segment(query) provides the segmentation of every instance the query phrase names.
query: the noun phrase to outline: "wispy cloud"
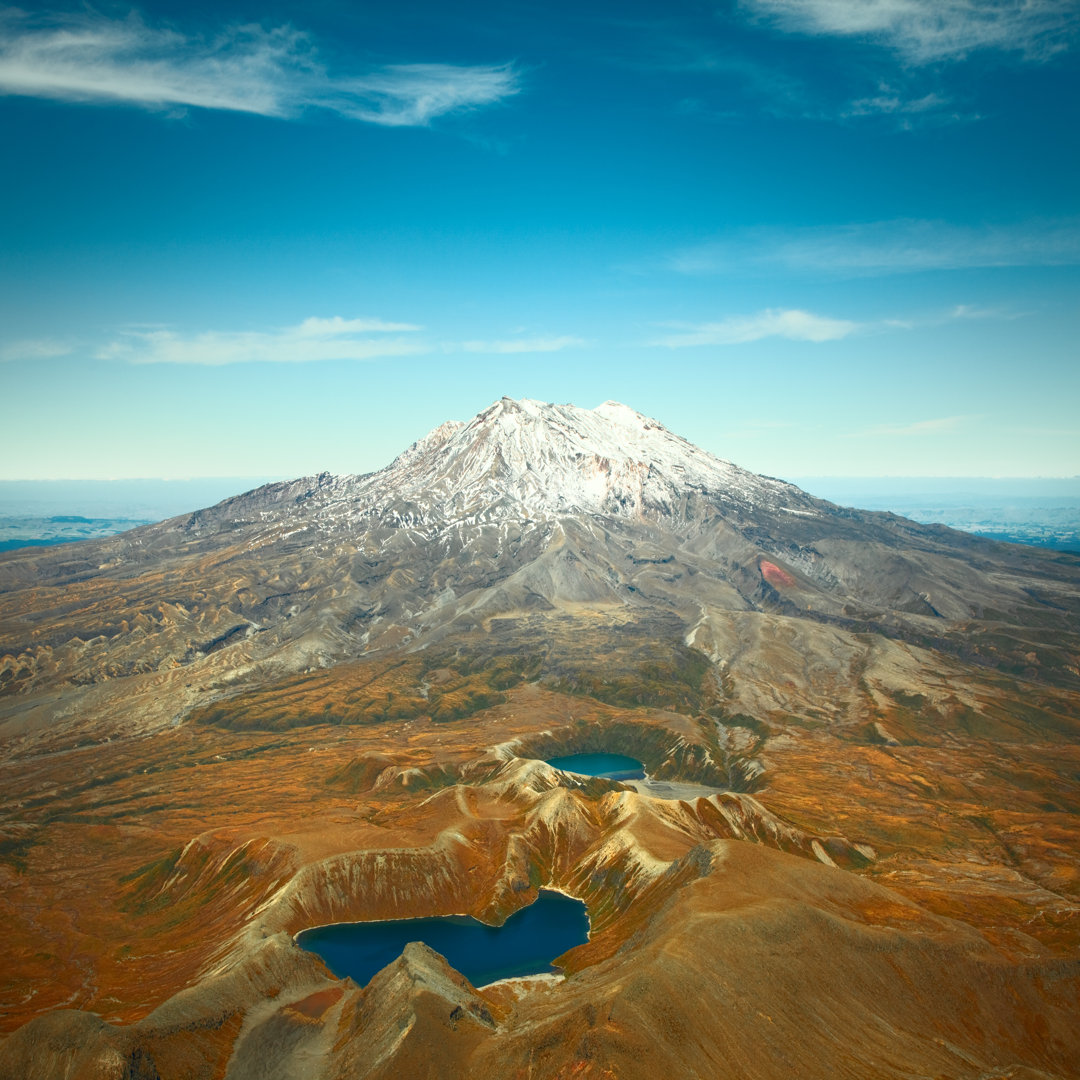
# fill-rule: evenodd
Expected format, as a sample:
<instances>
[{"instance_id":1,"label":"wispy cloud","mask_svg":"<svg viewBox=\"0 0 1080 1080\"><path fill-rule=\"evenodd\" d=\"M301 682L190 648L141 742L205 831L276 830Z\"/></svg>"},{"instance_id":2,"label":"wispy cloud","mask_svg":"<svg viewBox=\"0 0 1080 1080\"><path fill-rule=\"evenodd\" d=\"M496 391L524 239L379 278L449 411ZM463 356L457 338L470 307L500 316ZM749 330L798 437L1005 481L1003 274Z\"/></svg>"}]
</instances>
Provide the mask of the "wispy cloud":
<instances>
[{"instance_id":1,"label":"wispy cloud","mask_svg":"<svg viewBox=\"0 0 1080 1080\"><path fill-rule=\"evenodd\" d=\"M918 65L961 58L980 49L995 49L1017 52L1030 61L1041 61L1067 48L1077 34L1077 10L1074 0L740 0L740 7L754 18L768 22L785 31L802 34L862 38L892 49L910 63Z\"/></svg>"},{"instance_id":2,"label":"wispy cloud","mask_svg":"<svg viewBox=\"0 0 1080 1080\"><path fill-rule=\"evenodd\" d=\"M981 118L978 113L964 110L949 98L937 91L913 95L903 88L887 83L880 83L875 92L853 100L839 111L839 119L854 119L874 116L891 118L899 128L907 130L963 122L974 122Z\"/></svg>"},{"instance_id":3,"label":"wispy cloud","mask_svg":"<svg viewBox=\"0 0 1080 1080\"><path fill-rule=\"evenodd\" d=\"M218 366L240 363L305 363L334 360L370 360L384 357L414 355L430 351L424 344L395 337L359 336L373 333L416 331L421 327L369 319L310 318L296 326L265 332L211 331L185 336L164 328L131 328L96 352L97 359L126 361L135 364L179 364Z\"/></svg>"},{"instance_id":4,"label":"wispy cloud","mask_svg":"<svg viewBox=\"0 0 1080 1080\"><path fill-rule=\"evenodd\" d=\"M721 107L711 106L696 98L684 98L678 104L679 111L685 114L696 114L719 119L741 115L740 99L748 99L758 108L777 115L804 115L816 113L820 108L811 89L801 77L777 64L760 60L732 50L729 46L693 35L670 36L666 40L651 33L649 40L656 52L647 65L649 69L669 72L673 75L709 76L721 90Z\"/></svg>"},{"instance_id":5,"label":"wispy cloud","mask_svg":"<svg viewBox=\"0 0 1080 1080\"><path fill-rule=\"evenodd\" d=\"M424 126L434 117L483 105L491 105L519 92L518 75L511 65L457 67L444 64L391 65L367 76L340 80L312 103L333 109L347 117L390 126Z\"/></svg>"},{"instance_id":6,"label":"wispy cloud","mask_svg":"<svg viewBox=\"0 0 1080 1080\"><path fill-rule=\"evenodd\" d=\"M446 346L448 351L458 351L483 354L507 354L555 352L568 348L580 347L585 344L583 339L573 336L559 336L557 337L541 337L494 340L473 340Z\"/></svg>"},{"instance_id":7,"label":"wispy cloud","mask_svg":"<svg viewBox=\"0 0 1080 1080\"><path fill-rule=\"evenodd\" d=\"M422 330L423 327L410 323L390 322L373 318L364 318L344 319L338 315L329 318L309 317L293 329L296 334L303 337L332 337L362 333L411 332Z\"/></svg>"},{"instance_id":8,"label":"wispy cloud","mask_svg":"<svg viewBox=\"0 0 1080 1080\"><path fill-rule=\"evenodd\" d=\"M100 104L123 103L155 109L200 108L244 112L279 118L294 117L311 108L330 110L347 118L389 126L424 126L437 117L501 101L520 91L519 75L512 65L398 64L357 73L329 74L320 62L312 39L288 26L266 29L254 24L227 28L212 39L189 37L176 30L149 26L134 14L120 21L92 13L36 15L9 8L0 13L0 93Z\"/></svg>"},{"instance_id":9,"label":"wispy cloud","mask_svg":"<svg viewBox=\"0 0 1080 1080\"><path fill-rule=\"evenodd\" d=\"M676 252L665 261L669 269L686 274L786 270L794 272L829 273L844 276L863 276L972 268L1080 265L1080 218L1007 225L963 226L924 220L900 220L792 230L746 230Z\"/></svg>"},{"instance_id":10,"label":"wispy cloud","mask_svg":"<svg viewBox=\"0 0 1080 1080\"><path fill-rule=\"evenodd\" d=\"M950 309L944 321L997 319L1010 320L1021 318L1031 313L1002 307L984 307L968 304L957 304Z\"/></svg>"},{"instance_id":11,"label":"wispy cloud","mask_svg":"<svg viewBox=\"0 0 1080 1080\"><path fill-rule=\"evenodd\" d=\"M722 95L720 104L712 104L700 97L685 97L676 103L678 114L711 122L726 123L746 119L748 105L752 116L762 112L780 117L793 117L818 122L857 122L883 120L903 130L977 121L981 116L939 89L928 89L918 84L926 80L905 78L903 72L897 71L891 81L880 81L873 87L862 87L861 71L857 69L848 81L851 85L839 96L835 85L814 85L799 81L785 73L776 75L760 64L717 57L712 63L680 70L715 74ZM746 100L741 109L736 104L741 98Z\"/></svg>"},{"instance_id":12,"label":"wispy cloud","mask_svg":"<svg viewBox=\"0 0 1080 1080\"><path fill-rule=\"evenodd\" d=\"M881 424L857 432L847 433L841 437L851 438L874 437L913 437L934 435L955 430L972 417L962 416L952 416L948 417L928 419L901 424Z\"/></svg>"},{"instance_id":13,"label":"wispy cloud","mask_svg":"<svg viewBox=\"0 0 1080 1080\"><path fill-rule=\"evenodd\" d=\"M53 339L24 339L0 345L0 362L7 362L41 360L54 358L71 354L74 350L71 344Z\"/></svg>"},{"instance_id":14,"label":"wispy cloud","mask_svg":"<svg viewBox=\"0 0 1080 1080\"><path fill-rule=\"evenodd\" d=\"M894 114L919 114L938 111L948 103L934 91L914 99L905 97L903 93L886 84L880 86L876 94L853 101L849 107L849 115Z\"/></svg>"},{"instance_id":15,"label":"wispy cloud","mask_svg":"<svg viewBox=\"0 0 1080 1080\"><path fill-rule=\"evenodd\" d=\"M799 310L768 309L751 316L731 317L721 321L682 327L678 332L655 340L650 344L673 348L713 345L732 345L748 343L770 337L779 337L794 340L820 343L844 338L859 329L859 324L846 320L830 318Z\"/></svg>"},{"instance_id":16,"label":"wispy cloud","mask_svg":"<svg viewBox=\"0 0 1080 1080\"><path fill-rule=\"evenodd\" d=\"M1032 312L1005 307L984 307L968 304L956 304L951 307L900 317L885 318L875 323L863 324L869 329L877 328L883 331L896 330L914 330L939 327L954 322L966 322L988 320L1004 320L1009 321L1025 317Z\"/></svg>"}]
</instances>

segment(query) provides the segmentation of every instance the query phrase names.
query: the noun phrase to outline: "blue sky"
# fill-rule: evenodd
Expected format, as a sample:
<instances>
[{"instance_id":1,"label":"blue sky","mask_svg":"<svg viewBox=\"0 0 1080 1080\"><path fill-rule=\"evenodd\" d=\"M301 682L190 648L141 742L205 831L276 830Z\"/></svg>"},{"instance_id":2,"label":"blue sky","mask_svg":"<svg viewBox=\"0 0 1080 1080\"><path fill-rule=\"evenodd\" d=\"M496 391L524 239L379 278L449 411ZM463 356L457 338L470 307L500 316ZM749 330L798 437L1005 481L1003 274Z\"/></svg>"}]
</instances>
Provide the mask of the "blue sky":
<instances>
[{"instance_id":1,"label":"blue sky","mask_svg":"<svg viewBox=\"0 0 1080 1080\"><path fill-rule=\"evenodd\" d=\"M503 394L590 405L618 398L721 456L770 475L1080 475L1080 8L1074 0L750 0L710 3L278 3L274 1L0 8L0 206L0 478L278 476L373 470L444 418L467 418Z\"/></svg>"}]
</instances>

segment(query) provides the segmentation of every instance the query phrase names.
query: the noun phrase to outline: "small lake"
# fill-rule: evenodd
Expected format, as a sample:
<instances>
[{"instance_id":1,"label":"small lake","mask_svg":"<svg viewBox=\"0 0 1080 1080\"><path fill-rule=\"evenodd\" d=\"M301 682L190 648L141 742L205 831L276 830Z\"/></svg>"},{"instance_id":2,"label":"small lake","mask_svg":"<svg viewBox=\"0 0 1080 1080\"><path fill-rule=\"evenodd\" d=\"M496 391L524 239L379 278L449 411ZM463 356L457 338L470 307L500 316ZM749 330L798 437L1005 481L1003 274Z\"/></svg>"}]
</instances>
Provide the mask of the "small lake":
<instances>
[{"instance_id":1,"label":"small lake","mask_svg":"<svg viewBox=\"0 0 1080 1080\"><path fill-rule=\"evenodd\" d=\"M593 776L616 780L642 779L646 776L643 763L633 758L624 755L607 753L581 753L548 759L546 763L559 770L587 776Z\"/></svg>"},{"instance_id":2,"label":"small lake","mask_svg":"<svg viewBox=\"0 0 1080 1080\"><path fill-rule=\"evenodd\" d=\"M489 926L467 915L339 924L313 928L295 935L298 945L320 956L337 977L348 976L363 987L376 972L399 957L407 942L421 941L445 957L453 967L477 987L503 978L556 972L550 961L572 948L588 941L589 922L586 908L583 902L550 890L541 890L535 903L511 915L501 927Z\"/></svg>"}]
</instances>

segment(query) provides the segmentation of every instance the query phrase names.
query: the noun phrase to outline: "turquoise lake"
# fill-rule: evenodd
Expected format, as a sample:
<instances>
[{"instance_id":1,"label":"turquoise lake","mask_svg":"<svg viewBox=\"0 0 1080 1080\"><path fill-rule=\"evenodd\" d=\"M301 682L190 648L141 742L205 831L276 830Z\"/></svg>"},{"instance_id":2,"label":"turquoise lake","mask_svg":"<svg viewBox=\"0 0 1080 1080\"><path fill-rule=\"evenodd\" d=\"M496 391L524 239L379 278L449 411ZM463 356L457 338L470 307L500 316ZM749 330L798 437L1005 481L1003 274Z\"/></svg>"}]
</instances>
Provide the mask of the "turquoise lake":
<instances>
[{"instance_id":1,"label":"turquoise lake","mask_svg":"<svg viewBox=\"0 0 1080 1080\"><path fill-rule=\"evenodd\" d=\"M319 955L337 977L350 977L362 987L382 968L398 958L407 943L420 940L445 957L451 965L477 987L503 978L556 972L550 961L570 949L587 942L589 926L586 906L580 901L549 890L541 890L535 903L511 915L501 927L489 926L467 915L329 925L300 932L295 939L300 946Z\"/></svg>"},{"instance_id":2,"label":"turquoise lake","mask_svg":"<svg viewBox=\"0 0 1080 1080\"><path fill-rule=\"evenodd\" d=\"M617 780L643 779L645 775L644 764L634 758L623 755L607 753L581 753L547 759L547 764L566 772Z\"/></svg>"}]
</instances>

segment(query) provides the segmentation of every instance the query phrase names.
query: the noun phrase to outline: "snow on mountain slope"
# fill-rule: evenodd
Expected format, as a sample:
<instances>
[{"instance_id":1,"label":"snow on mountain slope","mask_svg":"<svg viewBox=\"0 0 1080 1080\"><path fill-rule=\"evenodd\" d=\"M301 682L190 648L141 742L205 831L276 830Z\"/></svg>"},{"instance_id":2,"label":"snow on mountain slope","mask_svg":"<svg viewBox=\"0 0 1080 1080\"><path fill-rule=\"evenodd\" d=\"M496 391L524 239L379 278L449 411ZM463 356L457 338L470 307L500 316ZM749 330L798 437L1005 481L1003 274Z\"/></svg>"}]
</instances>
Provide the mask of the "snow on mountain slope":
<instances>
[{"instance_id":1,"label":"snow on mountain slope","mask_svg":"<svg viewBox=\"0 0 1080 1080\"><path fill-rule=\"evenodd\" d=\"M576 510L627 516L677 513L689 494L698 494L750 504L793 505L806 511L812 501L793 486L751 474L692 445L656 422L612 400L594 409L503 398L462 426L442 425L387 467L358 484L353 496L379 510L397 501L425 502L458 516L497 505L534 518Z\"/></svg>"},{"instance_id":2,"label":"snow on mountain slope","mask_svg":"<svg viewBox=\"0 0 1080 1080\"><path fill-rule=\"evenodd\" d=\"M308 527L313 516L326 532L376 517L392 524L416 527L427 536L433 525L488 521L541 521L580 512L634 519L695 517L702 509L779 510L814 516L823 504L788 483L756 475L710 454L626 406L609 400L595 409L503 398L464 423L449 420L415 443L384 469L362 476L322 476L282 485L272 485L200 513L195 526L221 521L219 510L243 520L255 508L256 518L282 520L282 511L291 506Z\"/></svg>"}]
</instances>

